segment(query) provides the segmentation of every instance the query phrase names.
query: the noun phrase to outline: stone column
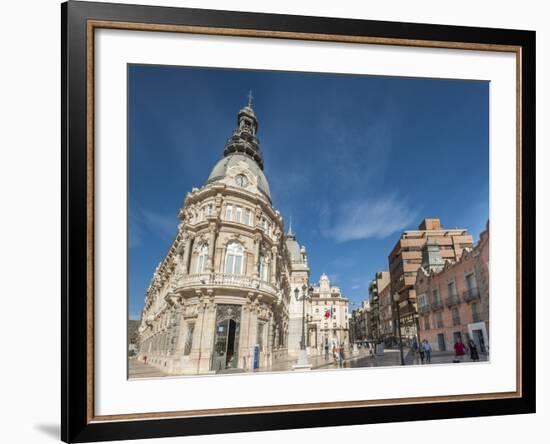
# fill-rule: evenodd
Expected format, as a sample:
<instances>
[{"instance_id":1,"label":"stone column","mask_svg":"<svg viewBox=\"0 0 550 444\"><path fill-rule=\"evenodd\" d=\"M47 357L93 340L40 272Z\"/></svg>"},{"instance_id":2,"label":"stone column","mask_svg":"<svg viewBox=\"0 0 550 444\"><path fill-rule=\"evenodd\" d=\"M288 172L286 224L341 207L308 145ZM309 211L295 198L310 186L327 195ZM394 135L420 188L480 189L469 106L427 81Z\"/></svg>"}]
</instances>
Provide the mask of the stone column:
<instances>
[{"instance_id":1,"label":"stone column","mask_svg":"<svg viewBox=\"0 0 550 444\"><path fill-rule=\"evenodd\" d=\"M183 273L186 274L189 272L190 258L191 253L192 249L192 244L194 237L195 236L191 233L187 233L185 236L185 240L182 265Z\"/></svg>"},{"instance_id":2,"label":"stone column","mask_svg":"<svg viewBox=\"0 0 550 444\"><path fill-rule=\"evenodd\" d=\"M253 277L258 278L259 276L259 270L260 252L261 234L258 233L254 235L254 258L253 262L254 264Z\"/></svg>"},{"instance_id":3,"label":"stone column","mask_svg":"<svg viewBox=\"0 0 550 444\"><path fill-rule=\"evenodd\" d=\"M217 227L215 222L211 222L209 226L209 238L208 249L209 249L208 253L207 268L210 273L214 273L214 257L216 237L217 231Z\"/></svg>"},{"instance_id":4,"label":"stone column","mask_svg":"<svg viewBox=\"0 0 550 444\"><path fill-rule=\"evenodd\" d=\"M274 246L271 248L272 258L272 265L270 271L271 278L270 281L272 285L276 284L277 264L277 248L278 247Z\"/></svg>"}]
</instances>

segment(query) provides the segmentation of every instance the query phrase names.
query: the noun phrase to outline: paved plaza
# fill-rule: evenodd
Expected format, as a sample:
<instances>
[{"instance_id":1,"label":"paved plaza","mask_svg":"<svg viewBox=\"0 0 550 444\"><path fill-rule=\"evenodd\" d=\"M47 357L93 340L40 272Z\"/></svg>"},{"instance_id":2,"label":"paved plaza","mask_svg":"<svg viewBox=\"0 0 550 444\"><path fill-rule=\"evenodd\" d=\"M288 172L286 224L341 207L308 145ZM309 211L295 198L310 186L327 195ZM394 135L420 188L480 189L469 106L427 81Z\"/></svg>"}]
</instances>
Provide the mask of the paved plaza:
<instances>
[{"instance_id":1,"label":"paved plaza","mask_svg":"<svg viewBox=\"0 0 550 444\"><path fill-rule=\"evenodd\" d=\"M311 371L341 368L359 368L374 367L397 366L401 366L400 349L386 349L383 355L370 355L366 349L361 349L355 354L348 352L345 353L345 358L342 365L332 357L331 353L327 359L325 356L310 356L308 360L312 366ZM448 364L460 365L460 363L454 363L454 354L451 352L432 352L431 363L429 364L425 361L422 363L418 355L415 355L412 350L405 348L403 353L404 355L405 365L423 365ZM150 378L168 376L160 370L135 359L130 359L129 364L129 378ZM276 362L271 367L254 371L257 372L278 372L291 371L294 364L296 364L296 358ZM487 354L481 353L479 362L486 362L489 360ZM467 355L463 359L462 363L473 363Z\"/></svg>"}]
</instances>

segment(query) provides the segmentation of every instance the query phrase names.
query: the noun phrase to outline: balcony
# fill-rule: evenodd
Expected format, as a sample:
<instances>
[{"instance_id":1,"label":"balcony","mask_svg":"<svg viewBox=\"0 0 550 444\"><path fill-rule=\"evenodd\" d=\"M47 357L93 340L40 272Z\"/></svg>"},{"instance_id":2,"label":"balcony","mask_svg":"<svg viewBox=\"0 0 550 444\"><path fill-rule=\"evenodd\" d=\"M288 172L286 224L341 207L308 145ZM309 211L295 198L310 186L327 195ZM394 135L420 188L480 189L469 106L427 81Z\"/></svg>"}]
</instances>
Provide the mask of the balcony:
<instances>
[{"instance_id":1,"label":"balcony","mask_svg":"<svg viewBox=\"0 0 550 444\"><path fill-rule=\"evenodd\" d=\"M479 291L477 287L475 287L463 292L463 298L465 302L469 302L480 299L480 296Z\"/></svg>"},{"instance_id":2,"label":"balcony","mask_svg":"<svg viewBox=\"0 0 550 444\"><path fill-rule=\"evenodd\" d=\"M441 300L439 300L432 302L430 305L432 311L439 311L443 309L443 304Z\"/></svg>"},{"instance_id":3,"label":"balcony","mask_svg":"<svg viewBox=\"0 0 550 444\"><path fill-rule=\"evenodd\" d=\"M460 299L458 295L459 294L451 294L446 300L446 304L449 308L460 304Z\"/></svg>"},{"instance_id":4,"label":"balcony","mask_svg":"<svg viewBox=\"0 0 550 444\"><path fill-rule=\"evenodd\" d=\"M424 314L430 311L430 305L423 305L418 307L418 311L420 314Z\"/></svg>"},{"instance_id":5,"label":"balcony","mask_svg":"<svg viewBox=\"0 0 550 444\"><path fill-rule=\"evenodd\" d=\"M179 281L177 286L177 290L183 290L194 287L208 287L231 288L240 288L250 290L257 290L275 295L277 294L277 288L269 283L251 276L231 274L221 273L202 273L200 274L192 274L183 276Z\"/></svg>"}]
</instances>

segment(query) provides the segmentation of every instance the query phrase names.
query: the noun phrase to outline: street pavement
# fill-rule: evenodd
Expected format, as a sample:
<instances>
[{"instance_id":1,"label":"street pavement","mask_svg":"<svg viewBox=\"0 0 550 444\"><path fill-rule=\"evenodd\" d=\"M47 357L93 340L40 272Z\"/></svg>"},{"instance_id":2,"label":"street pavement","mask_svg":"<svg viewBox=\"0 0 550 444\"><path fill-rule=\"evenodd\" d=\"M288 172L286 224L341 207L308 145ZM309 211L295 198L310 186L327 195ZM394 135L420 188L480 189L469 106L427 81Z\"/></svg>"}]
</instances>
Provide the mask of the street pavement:
<instances>
[{"instance_id":1,"label":"street pavement","mask_svg":"<svg viewBox=\"0 0 550 444\"><path fill-rule=\"evenodd\" d=\"M137 360L133 358L129 360L129 369L128 376L130 379L135 378L151 378L167 376L167 375L155 367L149 365Z\"/></svg>"},{"instance_id":2,"label":"street pavement","mask_svg":"<svg viewBox=\"0 0 550 444\"><path fill-rule=\"evenodd\" d=\"M345 358L342 365L333 358L331 353L327 360L324 355L312 356L308 356L308 361L312 366L311 371L341 368L361 368L370 367L401 366L400 349L390 349L386 348L383 355L370 355L367 349L360 349L355 355L348 351L345 354ZM405 365L421 365L452 364L458 365L460 363L453 363L454 355L452 352L432 352L431 363L429 364L425 361L422 363L418 355L406 347L403 352L404 356ZM135 359L130 359L129 364L129 378L150 378L168 376L160 370ZM292 366L296 364L297 358L289 359L275 362L270 368L266 368L255 370L255 372L282 372L292 370ZM480 353L480 362L488 361L488 355ZM469 356L465 356L462 363L472 362Z\"/></svg>"}]
</instances>

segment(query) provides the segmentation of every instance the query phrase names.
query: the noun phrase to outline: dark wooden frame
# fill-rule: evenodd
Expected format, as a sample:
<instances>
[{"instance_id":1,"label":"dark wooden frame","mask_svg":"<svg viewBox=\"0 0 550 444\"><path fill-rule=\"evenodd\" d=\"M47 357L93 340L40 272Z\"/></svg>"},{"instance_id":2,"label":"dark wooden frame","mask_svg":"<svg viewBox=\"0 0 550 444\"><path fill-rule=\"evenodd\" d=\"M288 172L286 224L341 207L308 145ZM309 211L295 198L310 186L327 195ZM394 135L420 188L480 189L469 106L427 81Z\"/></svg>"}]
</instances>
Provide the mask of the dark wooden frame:
<instances>
[{"instance_id":1,"label":"dark wooden frame","mask_svg":"<svg viewBox=\"0 0 550 444\"><path fill-rule=\"evenodd\" d=\"M71 1L61 6L62 38L62 178L62 398L61 429L62 441L82 442L283 429L527 413L535 411L535 32L527 31L295 16ZM517 59L517 180L517 292L517 391L508 393L314 404L181 412L174 412L96 417L93 412L93 94L93 31L100 27L280 38L335 41L516 52Z\"/></svg>"}]
</instances>

